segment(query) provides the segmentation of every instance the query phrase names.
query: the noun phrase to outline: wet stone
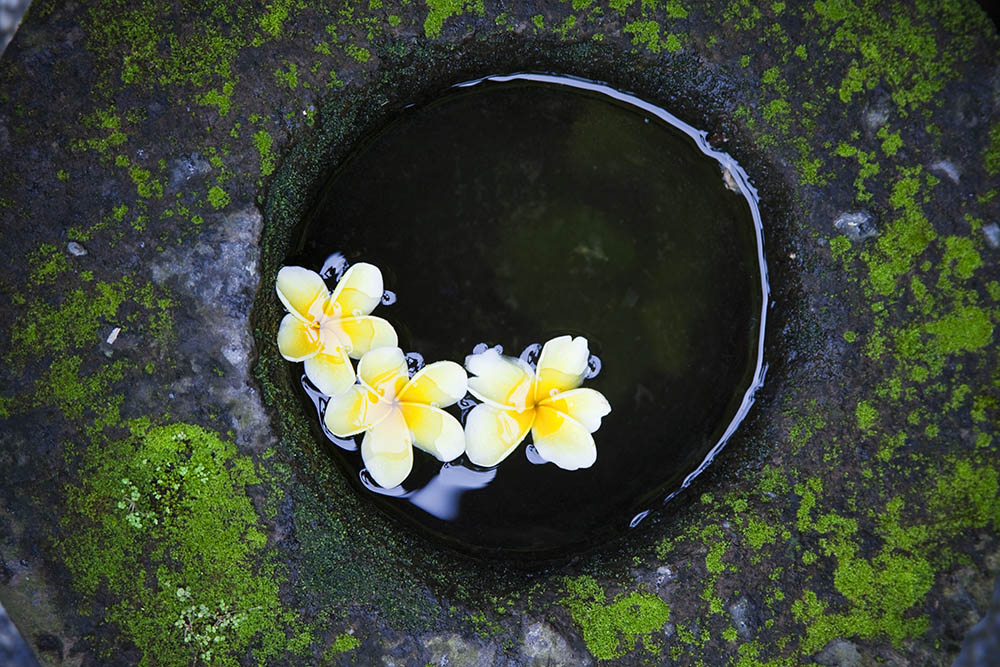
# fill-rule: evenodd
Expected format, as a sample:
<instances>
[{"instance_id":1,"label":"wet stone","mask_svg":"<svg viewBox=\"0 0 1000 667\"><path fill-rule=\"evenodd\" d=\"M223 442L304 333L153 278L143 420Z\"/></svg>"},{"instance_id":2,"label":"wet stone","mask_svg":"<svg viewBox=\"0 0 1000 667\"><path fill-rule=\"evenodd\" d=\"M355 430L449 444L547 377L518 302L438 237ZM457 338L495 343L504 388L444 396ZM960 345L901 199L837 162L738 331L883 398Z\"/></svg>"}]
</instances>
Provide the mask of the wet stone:
<instances>
[{"instance_id":1,"label":"wet stone","mask_svg":"<svg viewBox=\"0 0 1000 667\"><path fill-rule=\"evenodd\" d=\"M443 667L491 667L496 664L497 648L494 643L482 644L472 642L455 633L446 635L434 636L424 641L424 646L429 655L427 664Z\"/></svg>"},{"instance_id":2,"label":"wet stone","mask_svg":"<svg viewBox=\"0 0 1000 667\"><path fill-rule=\"evenodd\" d=\"M74 256L85 256L88 252L85 247L81 244L75 241L70 241L67 245L67 251Z\"/></svg>"},{"instance_id":3,"label":"wet stone","mask_svg":"<svg viewBox=\"0 0 1000 667\"><path fill-rule=\"evenodd\" d=\"M744 596L728 607L731 616L732 624L741 638L748 640L752 639L756 633L761 621L761 612L759 607L751 598Z\"/></svg>"},{"instance_id":4,"label":"wet stone","mask_svg":"<svg viewBox=\"0 0 1000 667\"><path fill-rule=\"evenodd\" d=\"M932 172L948 179L954 184L958 184L960 179L960 173L955 164L948 160L940 160L929 165L928 169Z\"/></svg>"},{"instance_id":5,"label":"wet stone","mask_svg":"<svg viewBox=\"0 0 1000 667\"><path fill-rule=\"evenodd\" d=\"M834 221L833 226L853 241L858 242L879 234L874 216L869 211L858 211L856 212L845 212L840 214Z\"/></svg>"},{"instance_id":6,"label":"wet stone","mask_svg":"<svg viewBox=\"0 0 1000 667\"><path fill-rule=\"evenodd\" d=\"M982 227L983 234L987 243L991 248L996 249L1000 248L1000 226L996 223L990 223Z\"/></svg>"},{"instance_id":7,"label":"wet stone","mask_svg":"<svg viewBox=\"0 0 1000 667\"><path fill-rule=\"evenodd\" d=\"M592 664L590 657L580 655L572 649L566 639L545 622L533 622L525 625L522 636L522 646L521 651L528 664L533 667L557 667Z\"/></svg>"},{"instance_id":8,"label":"wet stone","mask_svg":"<svg viewBox=\"0 0 1000 667\"><path fill-rule=\"evenodd\" d=\"M963 640L960 654L954 663L952 667L995 667L1000 664L1000 577L996 581L990 606L987 612L977 624L971 628Z\"/></svg>"},{"instance_id":9,"label":"wet stone","mask_svg":"<svg viewBox=\"0 0 1000 667\"><path fill-rule=\"evenodd\" d=\"M817 663L832 667L856 667L861 664L861 655L856 645L849 641L837 638L833 640L818 654L813 658Z\"/></svg>"}]
</instances>

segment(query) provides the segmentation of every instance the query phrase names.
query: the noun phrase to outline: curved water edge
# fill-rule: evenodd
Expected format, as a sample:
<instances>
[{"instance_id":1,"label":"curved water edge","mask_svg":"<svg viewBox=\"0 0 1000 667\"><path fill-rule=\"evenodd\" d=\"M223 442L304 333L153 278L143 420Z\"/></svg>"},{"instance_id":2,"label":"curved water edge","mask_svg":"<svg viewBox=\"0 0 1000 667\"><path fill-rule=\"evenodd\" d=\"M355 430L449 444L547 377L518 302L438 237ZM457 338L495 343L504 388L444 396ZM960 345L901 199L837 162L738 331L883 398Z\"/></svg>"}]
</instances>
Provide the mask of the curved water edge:
<instances>
[{"instance_id":1,"label":"curved water edge","mask_svg":"<svg viewBox=\"0 0 1000 667\"><path fill-rule=\"evenodd\" d=\"M725 446L740 424L747 416L754 402L756 393L763 387L767 371L767 365L764 360L764 347L767 311L771 305L766 259L764 253L763 224L758 204L759 198L758 192L750 182L750 177L739 163L726 152L717 150L708 142L708 133L692 126L662 108L645 101L633 95L615 89L604 83L563 75L525 72L508 75L493 75L457 84L455 87L471 87L486 81L504 82L522 80L556 84L595 92L636 107L661 119L688 135L702 153L718 161L723 172L729 174L749 205L756 235L762 300L757 348L757 359L752 381L745 391L742 403L721 437L704 458L701 464L685 478L680 487L667 495L662 502L666 504L692 483L712 462ZM650 509L636 514L629 523L630 529L638 526L654 510Z\"/></svg>"}]
</instances>

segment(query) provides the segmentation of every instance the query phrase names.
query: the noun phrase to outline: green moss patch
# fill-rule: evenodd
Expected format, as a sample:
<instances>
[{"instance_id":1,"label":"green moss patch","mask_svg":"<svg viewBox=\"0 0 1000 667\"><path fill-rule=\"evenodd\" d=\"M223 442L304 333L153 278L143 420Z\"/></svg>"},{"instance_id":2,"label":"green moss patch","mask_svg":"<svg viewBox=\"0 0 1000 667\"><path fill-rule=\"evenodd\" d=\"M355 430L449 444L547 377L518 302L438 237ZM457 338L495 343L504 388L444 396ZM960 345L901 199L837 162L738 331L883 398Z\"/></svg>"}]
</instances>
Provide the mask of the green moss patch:
<instances>
[{"instance_id":1,"label":"green moss patch","mask_svg":"<svg viewBox=\"0 0 1000 667\"><path fill-rule=\"evenodd\" d=\"M622 657L634 649L639 638L661 630L670 617L669 606L656 595L634 591L619 595L609 603L597 579L587 576L566 579L565 584L568 596L561 601L569 611L575 623L579 626L588 649L597 659L606 660ZM646 636L646 645L654 655L659 653L659 642Z\"/></svg>"},{"instance_id":2,"label":"green moss patch","mask_svg":"<svg viewBox=\"0 0 1000 667\"><path fill-rule=\"evenodd\" d=\"M56 551L72 573L74 589L87 600L101 593L108 601L104 619L119 626L124 636L143 651L143 664L190 664L200 661L231 665L251 650L257 662L281 652L287 640L278 592L280 578L275 564L263 553L267 540L246 489L262 481L251 460L237 455L235 446L199 426L180 424L152 427L144 422L133 422L130 436L87 451L80 466L80 481L66 488L67 512L61 523L68 534L56 544Z\"/></svg>"}]
</instances>

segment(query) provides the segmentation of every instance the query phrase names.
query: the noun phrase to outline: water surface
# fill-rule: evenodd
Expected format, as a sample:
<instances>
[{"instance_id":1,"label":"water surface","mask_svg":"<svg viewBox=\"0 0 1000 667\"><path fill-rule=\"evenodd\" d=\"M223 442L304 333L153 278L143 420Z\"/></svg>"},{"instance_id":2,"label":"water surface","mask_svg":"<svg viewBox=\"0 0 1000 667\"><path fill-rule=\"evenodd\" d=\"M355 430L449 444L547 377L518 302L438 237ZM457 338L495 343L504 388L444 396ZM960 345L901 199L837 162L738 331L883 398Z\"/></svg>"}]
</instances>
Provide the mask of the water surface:
<instances>
[{"instance_id":1,"label":"water surface","mask_svg":"<svg viewBox=\"0 0 1000 667\"><path fill-rule=\"evenodd\" d=\"M307 221L299 253L285 261L318 270L333 253L379 265L397 301L374 312L395 324L403 351L419 353L427 363L448 358L460 363L479 345L502 346L505 354L518 357L527 347L567 333L586 336L601 371L585 383L606 395L613 409L595 435L599 456L593 468L570 472L538 461L524 444L495 470L482 471L461 459L445 467L420 451L404 488L383 495L366 487L359 453L325 439L338 463L361 490L391 514L462 549L507 555L547 555L595 546L679 488L730 431L749 404L748 391L760 375L760 337L765 289L754 205L740 173L732 173L746 192L733 191L724 184L722 164L655 112L595 91L544 82L515 79L455 88L429 103L406 109L335 171Z\"/></svg>"}]
</instances>

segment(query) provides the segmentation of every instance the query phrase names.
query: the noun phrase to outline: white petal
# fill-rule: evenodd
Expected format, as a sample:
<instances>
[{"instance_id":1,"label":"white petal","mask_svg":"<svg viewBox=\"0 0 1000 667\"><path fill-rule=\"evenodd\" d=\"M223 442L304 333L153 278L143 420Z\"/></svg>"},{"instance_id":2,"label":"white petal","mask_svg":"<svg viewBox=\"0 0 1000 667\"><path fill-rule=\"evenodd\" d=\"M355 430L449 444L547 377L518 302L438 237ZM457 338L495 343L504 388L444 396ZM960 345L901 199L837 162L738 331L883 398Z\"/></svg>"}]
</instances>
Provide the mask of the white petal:
<instances>
[{"instance_id":1,"label":"white petal","mask_svg":"<svg viewBox=\"0 0 1000 667\"><path fill-rule=\"evenodd\" d=\"M532 428L532 438L536 450L542 458L566 470L573 470L590 467L595 463L597 455L595 443L590 433L584 426L569 416L545 406L539 406L536 411L536 418Z\"/></svg>"},{"instance_id":2,"label":"white petal","mask_svg":"<svg viewBox=\"0 0 1000 667\"><path fill-rule=\"evenodd\" d=\"M419 403L401 403L400 408L412 437L413 445L445 462L455 459L465 451L465 434L459 421L452 415L440 409Z\"/></svg>"},{"instance_id":3,"label":"white petal","mask_svg":"<svg viewBox=\"0 0 1000 667\"><path fill-rule=\"evenodd\" d=\"M408 379L408 369L406 360L402 350L397 347L381 347L369 351L361 359L358 366L358 375L363 383L382 399L391 400L398 396Z\"/></svg>"},{"instance_id":4,"label":"white petal","mask_svg":"<svg viewBox=\"0 0 1000 667\"><path fill-rule=\"evenodd\" d=\"M353 385L340 394L332 396L327 405L324 417L324 423L333 434L339 437L348 437L370 429L388 417L393 410L392 405L388 403L375 400L370 391L360 385Z\"/></svg>"},{"instance_id":5,"label":"white petal","mask_svg":"<svg viewBox=\"0 0 1000 667\"><path fill-rule=\"evenodd\" d=\"M468 384L469 392L481 401L491 403L498 407L510 408L520 412L532 407L534 396L533 387L534 375L530 367L522 360L501 355L494 349L490 349L485 352L468 356L466 360L466 368L477 376L469 378Z\"/></svg>"},{"instance_id":6,"label":"white petal","mask_svg":"<svg viewBox=\"0 0 1000 667\"><path fill-rule=\"evenodd\" d=\"M488 404L481 404L473 408L466 420L465 434L466 442L466 455L472 463L486 468L497 465L512 453L526 436L531 427L534 417L534 410L529 410L521 413L500 409Z\"/></svg>"},{"instance_id":7,"label":"white petal","mask_svg":"<svg viewBox=\"0 0 1000 667\"><path fill-rule=\"evenodd\" d=\"M335 396L346 391L355 384L356 376L350 360L345 351L339 347L331 351L326 350L304 361L304 370L309 380L324 394L331 396Z\"/></svg>"},{"instance_id":8,"label":"white petal","mask_svg":"<svg viewBox=\"0 0 1000 667\"><path fill-rule=\"evenodd\" d=\"M544 405L570 416L584 426L589 432L594 433L600 427L602 418L611 412L611 407L604 395L594 389L586 388L581 388L560 393L539 402L539 406Z\"/></svg>"},{"instance_id":9,"label":"white petal","mask_svg":"<svg viewBox=\"0 0 1000 667\"><path fill-rule=\"evenodd\" d=\"M421 403L437 407L447 407L457 402L467 393L468 379L466 372L459 364L449 361L442 361L426 365L415 374L404 387L399 395L400 400L413 403Z\"/></svg>"},{"instance_id":10,"label":"white petal","mask_svg":"<svg viewBox=\"0 0 1000 667\"><path fill-rule=\"evenodd\" d=\"M277 343L280 353L287 361L302 361L318 353L322 348L318 332L300 319L290 313L285 315L280 323L277 335Z\"/></svg>"},{"instance_id":11,"label":"white petal","mask_svg":"<svg viewBox=\"0 0 1000 667\"><path fill-rule=\"evenodd\" d=\"M373 316L361 316L336 319L332 318L321 325L321 329L330 329L334 334L339 342L344 345L351 358L359 359L370 350L381 347L396 347L398 343L398 337L392 325L387 321L381 318Z\"/></svg>"},{"instance_id":12,"label":"white petal","mask_svg":"<svg viewBox=\"0 0 1000 667\"><path fill-rule=\"evenodd\" d=\"M323 279L318 273L298 266L290 266L279 269L276 281L276 291L279 299L288 311L303 321L311 321L310 311L315 309L315 304L324 302L328 296L329 292Z\"/></svg>"},{"instance_id":13,"label":"white petal","mask_svg":"<svg viewBox=\"0 0 1000 667\"><path fill-rule=\"evenodd\" d=\"M351 317L367 315L379 304L383 295L384 287L382 275L379 269L373 265L363 262L351 266L338 283L330 299L330 314L336 317Z\"/></svg>"},{"instance_id":14,"label":"white petal","mask_svg":"<svg viewBox=\"0 0 1000 667\"><path fill-rule=\"evenodd\" d=\"M377 484L385 488L392 488L402 483L412 470L413 454L409 430L400 410L393 409L388 416L366 433L362 441L361 452L365 466Z\"/></svg>"},{"instance_id":15,"label":"white petal","mask_svg":"<svg viewBox=\"0 0 1000 667\"><path fill-rule=\"evenodd\" d=\"M587 372L589 352L587 339L583 337L574 338L568 335L551 339L543 346L537 367L538 380L535 392L535 397L537 401L550 397L556 392L564 392L580 387Z\"/></svg>"}]
</instances>

